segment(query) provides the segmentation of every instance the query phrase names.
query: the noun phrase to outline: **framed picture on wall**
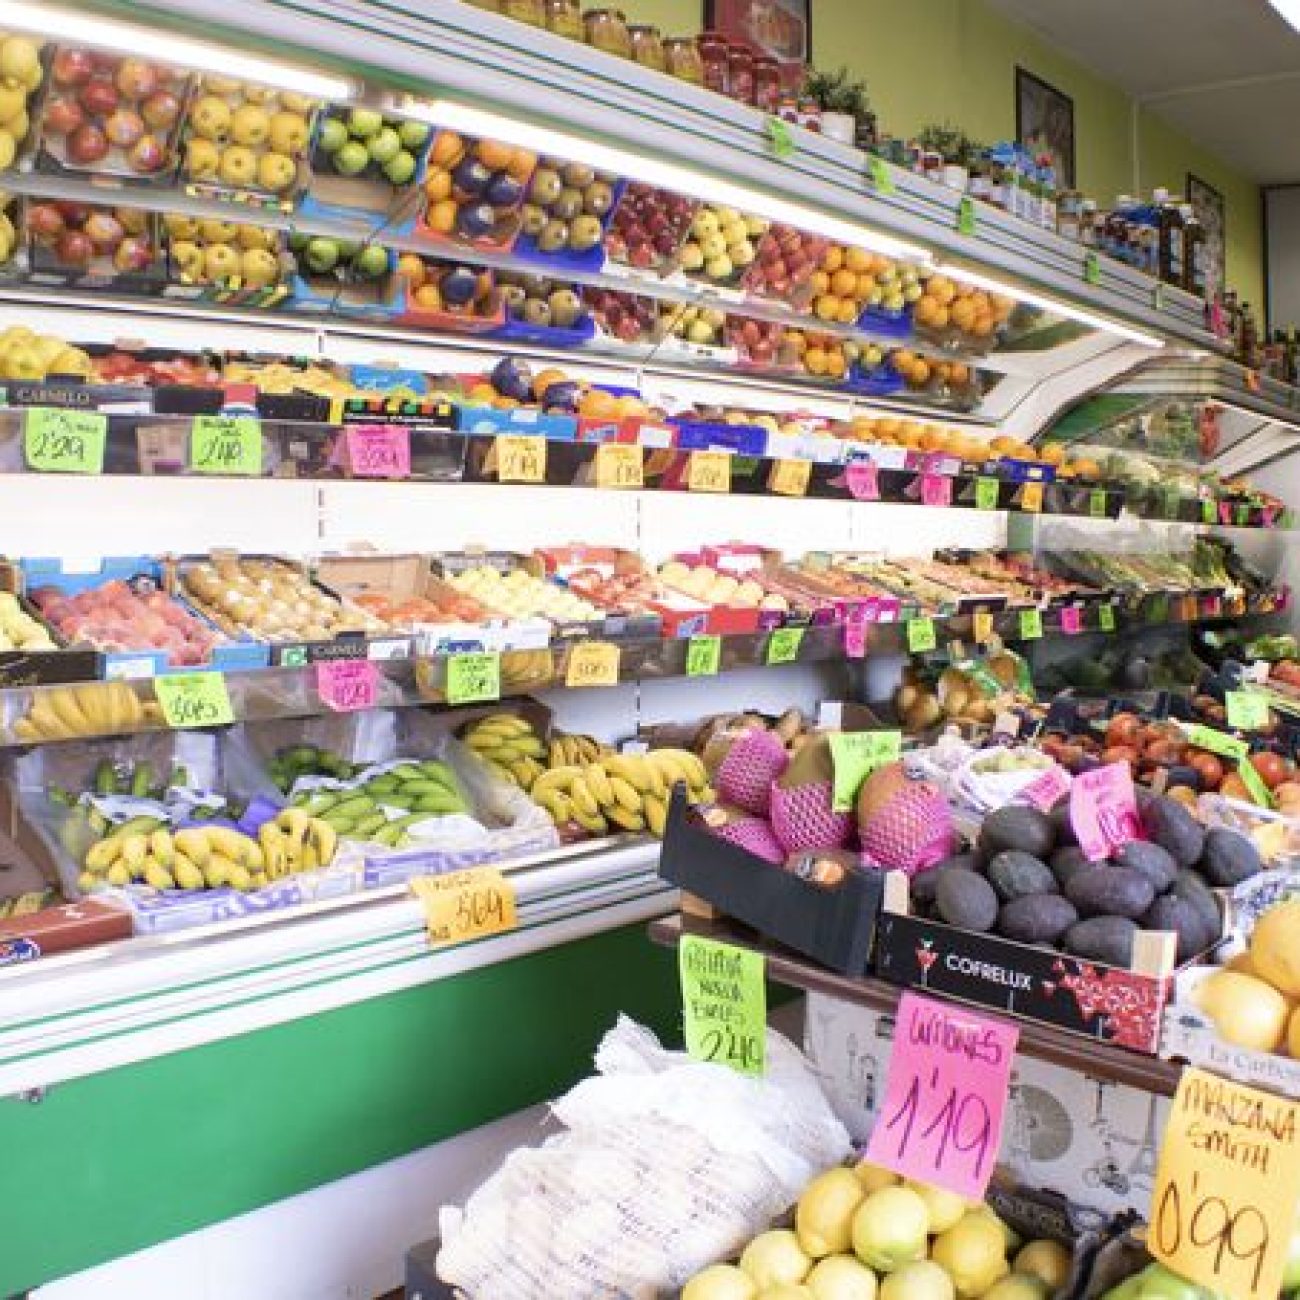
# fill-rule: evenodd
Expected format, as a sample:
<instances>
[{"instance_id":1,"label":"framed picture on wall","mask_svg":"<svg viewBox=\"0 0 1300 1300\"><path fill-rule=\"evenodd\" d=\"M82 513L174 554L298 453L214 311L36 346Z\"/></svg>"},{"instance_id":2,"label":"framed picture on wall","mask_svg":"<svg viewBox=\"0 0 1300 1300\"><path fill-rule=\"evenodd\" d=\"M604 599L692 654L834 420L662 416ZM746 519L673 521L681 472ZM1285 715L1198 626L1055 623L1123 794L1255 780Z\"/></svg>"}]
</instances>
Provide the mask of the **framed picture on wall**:
<instances>
[{"instance_id":1,"label":"framed picture on wall","mask_svg":"<svg viewBox=\"0 0 1300 1300\"><path fill-rule=\"evenodd\" d=\"M1226 251L1226 217L1224 196L1215 188L1189 171L1187 175L1187 198L1203 226L1206 237L1205 248L1206 254L1207 290L1210 295L1224 286Z\"/></svg>"},{"instance_id":2,"label":"framed picture on wall","mask_svg":"<svg viewBox=\"0 0 1300 1300\"><path fill-rule=\"evenodd\" d=\"M811 55L811 0L705 0L705 21L708 28L719 32L731 41L748 46L753 52L774 57L780 66L783 86L792 91L801 86Z\"/></svg>"},{"instance_id":3,"label":"framed picture on wall","mask_svg":"<svg viewBox=\"0 0 1300 1300\"><path fill-rule=\"evenodd\" d=\"M1074 110L1072 99L1022 67L1016 66L1016 124L1017 140L1037 158L1049 158L1055 171L1058 187L1073 188L1076 181Z\"/></svg>"}]
</instances>

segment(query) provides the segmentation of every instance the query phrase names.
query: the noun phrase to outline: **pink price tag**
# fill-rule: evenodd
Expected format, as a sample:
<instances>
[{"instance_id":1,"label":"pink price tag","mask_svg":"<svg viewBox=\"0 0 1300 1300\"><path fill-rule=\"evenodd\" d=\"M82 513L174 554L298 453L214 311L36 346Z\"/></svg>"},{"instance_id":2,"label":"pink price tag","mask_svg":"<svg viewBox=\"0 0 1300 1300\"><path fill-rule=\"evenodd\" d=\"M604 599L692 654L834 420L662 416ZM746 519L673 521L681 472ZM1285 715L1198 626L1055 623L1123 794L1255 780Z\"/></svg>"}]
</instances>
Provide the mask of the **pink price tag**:
<instances>
[{"instance_id":1,"label":"pink price tag","mask_svg":"<svg viewBox=\"0 0 1300 1300\"><path fill-rule=\"evenodd\" d=\"M937 1002L908 991L902 994L897 1013L884 1100L866 1152L869 1159L904 1176L935 1184L964 1197L983 1197L997 1159L1018 1033L1016 1026L959 1007Z\"/></svg>"},{"instance_id":2,"label":"pink price tag","mask_svg":"<svg viewBox=\"0 0 1300 1300\"><path fill-rule=\"evenodd\" d=\"M855 607L849 611L844 628L844 649L846 657L850 659L864 659L866 654L867 609L863 607Z\"/></svg>"},{"instance_id":3,"label":"pink price tag","mask_svg":"<svg viewBox=\"0 0 1300 1300\"><path fill-rule=\"evenodd\" d=\"M870 460L857 460L850 463L846 470L845 476L848 489L853 497L858 500L875 501L880 499L877 465Z\"/></svg>"},{"instance_id":4,"label":"pink price tag","mask_svg":"<svg viewBox=\"0 0 1300 1300\"><path fill-rule=\"evenodd\" d=\"M1080 845L1091 862L1101 860L1130 841L1143 838L1130 766L1121 760L1078 775L1071 785L1070 820Z\"/></svg>"},{"instance_id":5,"label":"pink price tag","mask_svg":"<svg viewBox=\"0 0 1300 1300\"><path fill-rule=\"evenodd\" d=\"M393 478L409 478L411 471L410 430L400 425L358 425L348 427L345 431L349 466L355 477Z\"/></svg>"},{"instance_id":6,"label":"pink price tag","mask_svg":"<svg viewBox=\"0 0 1300 1300\"><path fill-rule=\"evenodd\" d=\"M1068 606L1061 609L1060 614L1060 625L1063 632L1068 635L1078 635L1082 629L1081 610L1075 606Z\"/></svg>"},{"instance_id":7,"label":"pink price tag","mask_svg":"<svg viewBox=\"0 0 1300 1300\"><path fill-rule=\"evenodd\" d=\"M1064 795L1068 794L1073 786L1070 775L1058 765L1054 764L1021 790L1019 795L1042 812L1050 812Z\"/></svg>"},{"instance_id":8,"label":"pink price tag","mask_svg":"<svg viewBox=\"0 0 1300 1300\"><path fill-rule=\"evenodd\" d=\"M339 660L316 663L316 680L319 697L331 709L338 712L367 710L376 707L380 690L380 678L377 665L370 660Z\"/></svg>"},{"instance_id":9,"label":"pink price tag","mask_svg":"<svg viewBox=\"0 0 1300 1300\"><path fill-rule=\"evenodd\" d=\"M952 479L943 475L926 473L922 475L921 486L921 498L924 505L945 508L951 505L952 497Z\"/></svg>"},{"instance_id":10,"label":"pink price tag","mask_svg":"<svg viewBox=\"0 0 1300 1300\"><path fill-rule=\"evenodd\" d=\"M1234 521L1233 507L1231 503L1226 501L1220 501L1219 506L1219 515L1221 523L1225 525L1231 525Z\"/></svg>"}]
</instances>

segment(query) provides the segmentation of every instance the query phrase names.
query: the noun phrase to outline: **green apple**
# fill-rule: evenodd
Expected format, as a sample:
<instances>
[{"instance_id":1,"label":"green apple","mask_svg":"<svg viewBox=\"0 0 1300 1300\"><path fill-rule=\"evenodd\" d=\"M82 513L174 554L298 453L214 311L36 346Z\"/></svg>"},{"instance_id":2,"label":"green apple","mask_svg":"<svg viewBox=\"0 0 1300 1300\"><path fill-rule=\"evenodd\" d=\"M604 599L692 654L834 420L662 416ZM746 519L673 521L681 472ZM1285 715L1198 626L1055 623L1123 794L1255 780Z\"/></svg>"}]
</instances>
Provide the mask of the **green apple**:
<instances>
[{"instance_id":1,"label":"green apple","mask_svg":"<svg viewBox=\"0 0 1300 1300\"><path fill-rule=\"evenodd\" d=\"M1288 1254L1284 1267L1281 1290L1287 1292L1293 1291L1300 1286L1300 1226L1294 1230L1290 1239Z\"/></svg>"},{"instance_id":2,"label":"green apple","mask_svg":"<svg viewBox=\"0 0 1300 1300\"><path fill-rule=\"evenodd\" d=\"M428 138L431 128L425 123L409 120L405 120L399 126L398 131L402 144L405 148L413 150L422 147Z\"/></svg>"},{"instance_id":3,"label":"green apple","mask_svg":"<svg viewBox=\"0 0 1300 1300\"><path fill-rule=\"evenodd\" d=\"M1204 1292L1198 1285L1189 1281L1157 1262L1145 1270L1139 1292L1140 1300L1204 1300Z\"/></svg>"},{"instance_id":4,"label":"green apple","mask_svg":"<svg viewBox=\"0 0 1300 1300\"><path fill-rule=\"evenodd\" d=\"M382 165L392 160L400 151L402 147L400 137L397 131L391 127L385 126L378 133L368 138L367 147L371 160Z\"/></svg>"},{"instance_id":5,"label":"green apple","mask_svg":"<svg viewBox=\"0 0 1300 1300\"><path fill-rule=\"evenodd\" d=\"M333 159L336 170L342 175L351 176L360 174L370 162L370 155L365 145L358 140L350 140L336 152Z\"/></svg>"},{"instance_id":6,"label":"green apple","mask_svg":"<svg viewBox=\"0 0 1300 1300\"><path fill-rule=\"evenodd\" d=\"M307 266L313 273L324 274L335 268L340 258L339 244L335 240L316 236L310 240L304 252L304 258Z\"/></svg>"},{"instance_id":7,"label":"green apple","mask_svg":"<svg viewBox=\"0 0 1300 1300\"><path fill-rule=\"evenodd\" d=\"M382 114L376 111L362 108L355 108L350 111L347 122L348 129L352 136L358 139L366 139L376 134L382 129L384 124Z\"/></svg>"},{"instance_id":8,"label":"green apple","mask_svg":"<svg viewBox=\"0 0 1300 1300\"><path fill-rule=\"evenodd\" d=\"M407 184L413 178L416 168L416 162L414 156L405 150L401 150L388 162L383 167L384 174L390 183L395 186L401 186Z\"/></svg>"},{"instance_id":9,"label":"green apple","mask_svg":"<svg viewBox=\"0 0 1300 1300\"><path fill-rule=\"evenodd\" d=\"M319 146L326 152L332 154L337 152L349 139L347 128L341 120L331 117L325 117L321 124L319 138Z\"/></svg>"},{"instance_id":10,"label":"green apple","mask_svg":"<svg viewBox=\"0 0 1300 1300\"><path fill-rule=\"evenodd\" d=\"M356 256L352 264L354 274L360 279L377 279L387 272L389 264L389 255L385 249L376 245L367 245Z\"/></svg>"}]
</instances>

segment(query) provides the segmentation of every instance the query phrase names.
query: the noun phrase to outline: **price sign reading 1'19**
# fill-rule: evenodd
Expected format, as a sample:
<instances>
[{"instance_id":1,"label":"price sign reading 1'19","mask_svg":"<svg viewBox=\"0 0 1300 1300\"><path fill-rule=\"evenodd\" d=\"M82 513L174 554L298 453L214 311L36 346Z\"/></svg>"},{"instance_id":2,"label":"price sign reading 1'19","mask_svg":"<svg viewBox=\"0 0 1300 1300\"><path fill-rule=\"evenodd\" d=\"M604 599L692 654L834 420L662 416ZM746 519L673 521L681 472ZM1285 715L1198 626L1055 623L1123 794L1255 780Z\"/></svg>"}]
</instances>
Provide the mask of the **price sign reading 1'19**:
<instances>
[{"instance_id":1,"label":"price sign reading 1'19","mask_svg":"<svg viewBox=\"0 0 1300 1300\"><path fill-rule=\"evenodd\" d=\"M189 446L189 468L195 473L255 477L263 472L263 446L260 420L254 417L194 416L192 423Z\"/></svg>"},{"instance_id":2,"label":"price sign reading 1'19","mask_svg":"<svg viewBox=\"0 0 1300 1300\"><path fill-rule=\"evenodd\" d=\"M500 654L496 652L469 652L450 655L446 662L445 694L448 704L457 705L496 701L501 695Z\"/></svg>"},{"instance_id":3,"label":"price sign reading 1'19","mask_svg":"<svg viewBox=\"0 0 1300 1300\"><path fill-rule=\"evenodd\" d=\"M683 1002L684 1035L687 1054L698 1060L726 1065L745 1075L761 1076L765 1069L766 1001L765 992L765 960L762 954L693 935L684 935L679 948L679 973Z\"/></svg>"},{"instance_id":4,"label":"price sign reading 1'19","mask_svg":"<svg viewBox=\"0 0 1300 1300\"><path fill-rule=\"evenodd\" d=\"M108 424L107 416L99 413L47 408L34 408L27 411L24 426L24 456L28 468L34 471L97 474L102 473Z\"/></svg>"},{"instance_id":5,"label":"price sign reading 1'19","mask_svg":"<svg viewBox=\"0 0 1300 1300\"><path fill-rule=\"evenodd\" d=\"M156 696L168 726L174 728L206 727L233 723L235 719L223 674L215 672L198 672L183 674L169 674L155 678L153 683Z\"/></svg>"},{"instance_id":6,"label":"price sign reading 1'19","mask_svg":"<svg viewBox=\"0 0 1300 1300\"><path fill-rule=\"evenodd\" d=\"M479 868L437 876L417 877L411 880L411 890L423 903L429 940L432 947L441 948L509 931L517 928L517 910L515 890L497 869Z\"/></svg>"},{"instance_id":7,"label":"price sign reading 1'19","mask_svg":"<svg viewBox=\"0 0 1300 1300\"><path fill-rule=\"evenodd\" d=\"M870 1139L867 1158L907 1177L924 1180L966 1197L982 1197L996 1162L1018 1033L1013 1025L961 1008L939 1003L908 991L899 999L885 1097Z\"/></svg>"},{"instance_id":8,"label":"price sign reading 1'19","mask_svg":"<svg viewBox=\"0 0 1300 1300\"><path fill-rule=\"evenodd\" d=\"M499 482L530 483L544 483L546 479L547 457L546 438L536 435L504 435L497 435L496 442L498 477Z\"/></svg>"},{"instance_id":9,"label":"price sign reading 1'19","mask_svg":"<svg viewBox=\"0 0 1300 1300\"><path fill-rule=\"evenodd\" d=\"M595 455L595 479L598 487L616 489L642 489L644 485L644 466L642 448L636 444L604 443L597 448Z\"/></svg>"},{"instance_id":10,"label":"price sign reading 1'19","mask_svg":"<svg viewBox=\"0 0 1300 1300\"><path fill-rule=\"evenodd\" d=\"M1234 1300L1276 1300L1280 1290L1300 1194L1300 1104L1190 1067L1183 1071L1162 1139L1146 1243L1155 1258L1191 1281Z\"/></svg>"}]
</instances>

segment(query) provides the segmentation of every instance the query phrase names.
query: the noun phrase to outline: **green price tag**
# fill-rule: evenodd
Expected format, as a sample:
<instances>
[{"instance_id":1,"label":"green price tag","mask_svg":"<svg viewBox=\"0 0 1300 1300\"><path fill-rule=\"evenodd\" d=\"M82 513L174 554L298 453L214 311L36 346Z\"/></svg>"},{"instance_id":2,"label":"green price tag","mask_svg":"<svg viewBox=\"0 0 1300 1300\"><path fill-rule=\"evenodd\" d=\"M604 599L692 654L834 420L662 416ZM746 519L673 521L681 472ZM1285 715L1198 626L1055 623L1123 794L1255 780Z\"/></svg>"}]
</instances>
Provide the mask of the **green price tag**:
<instances>
[{"instance_id":1,"label":"green price tag","mask_svg":"<svg viewBox=\"0 0 1300 1300\"><path fill-rule=\"evenodd\" d=\"M1042 615L1039 609L1023 609L1019 615L1019 631L1021 640L1040 639L1043 635Z\"/></svg>"},{"instance_id":2,"label":"green price tag","mask_svg":"<svg viewBox=\"0 0 1300 1300\"><path fill-rule=\"evenodd\" d=\"M1100 631L1109 632L1114 632L1116 628L1116 616L1114 606L1109 604L1102 604L1098 610L1098 623Z\"/></svg>"},{"instance_id":3,"label":"green price tag","mask_svg":"<svg viewBox=\"0 0 1300 1300\"><path fill-rule=\"evenodd\" d=\"M1234 729L1253 730L1261 730L1268 726L1269 718L1269 708L1266 696L1257 691L1242 690L1226 692L1225 697L1227 724Z\"/></svg>"},{"instance_id":4,"label":"green price tag","mask_svg":"<svg viewBox=\"0 0 1300 1300\"><path fill-rule=\"evenodd\" d=\"M194 473L219 475L259 477L263 470L263 446L260 420L254 417L194 416L192 424L189 448L189 467Z\"/></svg>"},{"instance_id":5,"label":"green price tag","mask_svg":"<svg viewBox=\"0 0 1300 1300\"><path fill-rule=\"evenodd\" d=\"M1102 489L1092 489L1089 495L1089 515L1094 518L1102 518L1106 516L1106 492Z\"/></svg>"},{"instance_id":6,"label":"green price tag","mask_svg":"<svg viewBox=\"0 0 1300 1300\"><path fill-rule=\"evenodd\" d=\"M1209 525L1217 524L1218 518L1217 503L1211 499L1206 499L1201 501L1202 523Z\"/></svg>"},{"instance_id":7,"label":"green price tag","mask_svg":"<svg viewBox=\"0 0 1300 1300\"><path fill-rule=\"evenodd\" d=\"M1190 745L1228 757L1240 760L1245 758L1249 751L1249 743L1200 724L1193 724L1187 728L1187 740Z\"/></svg>"},{"instance_id":8,"label":"green price tag","mask_svg":"<svg viewBox=\"0 0 1300 1300\"><path fill-rule=\"evenodd\" d=\"M1169 601L1167 596L1162 595L1153 599L1148 606L1145 615L1145 621L1149 623L1163 623L1169 620Z\"/></svg>"},{"instance_id":9,"label":"green price tag","mask_svg":"<svg viewBox=\"0 0 1300 1300\"><path fill-rule=\"evenodd\" d=\"M1102 281L1100 260L1096 252L1091 250L1085 253L1083 261L1083 279L1090 285L1099 286Z\"/></svg>"},{"instance_id":10,"label":"green price tag","mask_svg":"<svg viewBox=\"0 0 1300 1300\"><path fill-rule=\"evenodd\" d=\"M688 643L686 661L686 673L688 677L709 676L716 676L720 669L722 646L721 637L716 635L693 636Z\"/></svg>"},{"instance_id":11,"label":"green price tag","mask_svg":"<svg viewBox=\"0 0 1300 1300\"><path fill-rule=\"evenodd\" d=\"M24 456L28 468L35 471L92 474L102 474L108 423L107 416L100 413L49 408L32 408L26 412L24 428Z\"/></svg>"},{"instance_id":12,"label":"green price tag","mask_svg":"<svg viewBox=\"0 0 1300 1300\"><path fill-rule=\"evenodd\" d=\"M833 810L837 812L846 812L852 808L862 782L876 769L901 757L902 737L900 731L866 731L849 733L831 733L830 744L834 776Z\"/></svg>"},{"instance_id":13,"label":"green price tag","mask_svg":"<svg viewBox=\"0 0 1300 1300\"><path fill-rule=\"evenodd\" d=\"M725 1065L743 1074L761 1078L765 1071L766 1000L764 955L693 935L684 935L679 946L679 971L683 1004L684 1039L688 1055L697 1060Z\"/></svg>"},{"instance_id":14,"label":"green price tag","mask_svg":"<svg viewBox=\"0 0 1300 1300\"><path fill-rule=\"evenodd\" d=\"M771 666L796 662L804 636L805 630L801 628L787 628L773 631L770 636L766 653L766 663Z\"/></svg>"},{"instance_id":15,"label":"green price tag","mask_svg":"<svg viewBox=\"0 0 1300 1300\"><path fill-rule=\"evenodd\" d=\"M995 510L998 504L999 494L999 482L994 478L982 476L977 478L975 486L975 500L977 508L981 510Z\"/></svg>"},{"instance_id":16,"label":"green price tag","mask_svg":"<svg viewBox=\"0 0 1300 1300\"><path fill-rule=\"evenodd\" d=\"M1248 524L1250 519L1250 506L1247 504L1238 504L1235 508L1235 521L1240 526L1244 526Z\"/></svg>"},{"instance_id":17,"label":"green price tag","mask_svg":"<svg viewBox=\"0 0 1300 1300\"><path fill-rule=\"evenodd\" d=\"M870 155L868 159L868 174L878 194L892 194L896 192L896 187L889 167L885 160L875 155Z\"/></svg>"},{"instance_id":18,"label":"green price tag","mask_svg":"<svg viewBox=\"0 0 1300 1300\"><path fill-rule=\"evenodd\" d=\"M1154 309L1158 311L1164 311L1166 303L1165 286L1163 282L1157 281L1153 287L1152 298Z\"/></svg>"},{"instance_id":19,"label":"green price tag","mask_svg":"<svg viewBox=\"0 0 1300 1300\"><path fill-rule=\"evenodd\" d=\"M457 705L497 701L500 697L500 654L496 652L468 652L451 655L447 657L445 694L448 704Z\"/></svg>"},{"instance_id":20,"label":"green price tag","mask_svg":"<svg viewBox=\"0 0 1300 1300\"><path fill-rule=\"evenodd\" d=\"M795 145L789 129L789 125L781 118L774 116L768 116L766 120L766 127L769 139L773 152L778 159L788 159L795 151Z\"/></svg>"},{"instance_id":21,"label":"green price tag","mask_svg":"<svg viewBox=\"0 0 1300 1300\"><path fill-rule=\"evenodd\" d=\"M977 227L977 220L975 202L970 196L963 196L959 202L957 213L957 229L959 233L969 236L975 236Z\"/></svg>"},{"instance_id":22,"label":"green price tag","mask_svg":"<svg viewBox=\"0 0 1300 1300\"><path fill-rule=\"evenodd\" d=\"M156 677L153 682L155 694L168 726L174 728L205 727L233 723L235 719L223 674L216 672L197 672L185 674L170 674Z\"/></svg>"},{"instance_id":23,"label":"green price tag","mask_svg":"<svg viewBox=\"0 0 1300 1300\"><path fill-rule=\"evenodd\" d=\"M936 630L932 619L921 617L908 620L906 627L906 636L909 653L918 653L935 650L937 642Z\"/></svg>"},{"instance_id":24,"label":"green price tag","mask_svg":"<svg viewBox=\"0 0 1300 1300\"><path fill-rule=\"evenodd\" d=\"M1254 801L1261 806L1267 808L1273 808L1273 797L1253 764L1244 756L1238 763L1238 773Z\"/></svg>"}]
</instances>

